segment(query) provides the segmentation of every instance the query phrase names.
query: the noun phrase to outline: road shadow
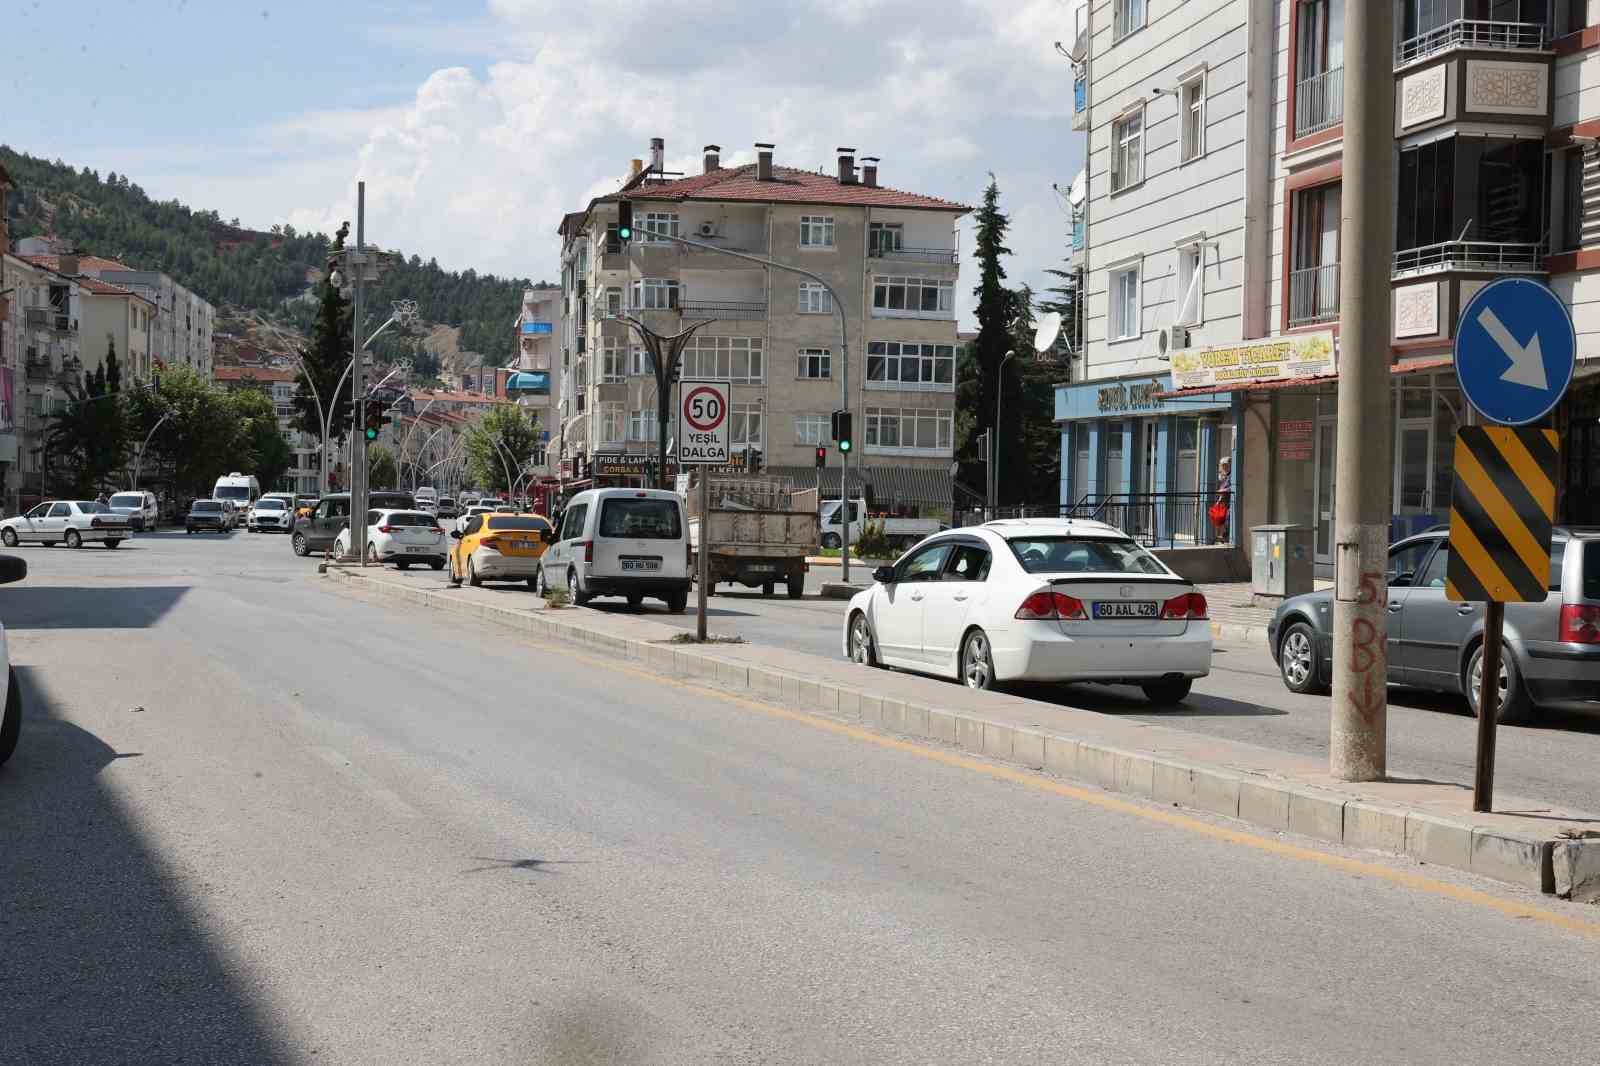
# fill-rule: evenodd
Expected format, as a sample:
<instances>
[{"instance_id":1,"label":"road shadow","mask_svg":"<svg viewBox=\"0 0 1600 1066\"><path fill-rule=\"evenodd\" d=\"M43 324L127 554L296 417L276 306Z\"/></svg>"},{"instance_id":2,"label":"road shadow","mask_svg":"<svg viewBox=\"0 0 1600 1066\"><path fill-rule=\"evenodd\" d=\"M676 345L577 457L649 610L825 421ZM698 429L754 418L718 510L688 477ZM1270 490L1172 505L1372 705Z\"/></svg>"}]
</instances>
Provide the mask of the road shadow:
<instances>
[{"instance_id":1,"label":"road shadow","mask_svg":"<svg viewBox=\"0 0 1600 1066\"><path fill-rule=\"evenodd\" d=\"M24 697L24 721L17 751L0 773L0 975L0 1062L40 1066L102 1062L222 1062L274 1064L290 1062L261 1006L252 1000L246 975L231 967L185 903L182 883L150 846L99 776L109 764L141 754L115 751L92 734L60 718L29 667L15 668Z\"/></svg>"},{"instance_id":2,"label":"road shadow","mask_svg":"<svg viewBox=\"0 0 1600 1066\"><path fill-rule=\"evenodd\" d=\"M609 600L593 601L583 606L602 613L614 613L661 616L667 619L682 618L692 619L695 615L695 600L692 594L689 603L684 612L678 613L669 612L663 603L648 600L637 608L632 607L624 601L615 601ZM714 606L714 600L708 599L707 617L754 617L753 613Z\"/></svg>"},{"instance_id":3,"label":"road shadow","mask_svg":"<svg viewBox=\"0 0 1600 1066\"><path fill-rule=\"evenodd\" d=\"M1067 684L1029 684L1012 684L1009 689L1016 695L1073 708L1109 714L1132 714L1153 718L1261 717L1286 716L1289 712L1278 708L1211 694L1191 693L1183 703L1168 705L1153 704L1138 687L1122 685Z\"/></svg>"},{"instance_id":4,"label":"road shadow","mask_svg":"<svg viewBox=\"0 0 1600 1066\"><path fill-rule=\"evenodd\" d=\"M153 626L178 603L188 590L188 586L103 586L93 587L12 585L0 591L0 616L9 630L86 629L135 629Z\"/></svg>"}]
</instances>

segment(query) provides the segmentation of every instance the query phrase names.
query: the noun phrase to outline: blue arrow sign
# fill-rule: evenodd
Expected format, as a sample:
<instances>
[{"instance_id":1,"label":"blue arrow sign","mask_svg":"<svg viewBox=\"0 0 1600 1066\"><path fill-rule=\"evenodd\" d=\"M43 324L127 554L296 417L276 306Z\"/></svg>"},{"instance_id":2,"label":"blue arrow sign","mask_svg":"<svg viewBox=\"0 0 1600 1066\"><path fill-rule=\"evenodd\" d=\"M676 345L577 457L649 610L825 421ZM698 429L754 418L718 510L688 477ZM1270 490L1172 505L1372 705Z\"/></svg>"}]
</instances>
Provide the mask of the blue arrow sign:
<instances>
[{"instance_id":1,"label":"blue arrow sign","mask_svg":"<svg viewBox=\"0 0 1600 1066\"><path fill-rule=\"evenodd\" d=\"M1521 425L1540 420L1554 408L1568 388L1575 369L1576 349L1574 326L1566 305L1545 285L1525 278L1502 278L1485 285L1472 297L1461 314L1454 345L1454 363L1463 394L1484 417L1499 424Z\"/></svg>"}]
</instances>

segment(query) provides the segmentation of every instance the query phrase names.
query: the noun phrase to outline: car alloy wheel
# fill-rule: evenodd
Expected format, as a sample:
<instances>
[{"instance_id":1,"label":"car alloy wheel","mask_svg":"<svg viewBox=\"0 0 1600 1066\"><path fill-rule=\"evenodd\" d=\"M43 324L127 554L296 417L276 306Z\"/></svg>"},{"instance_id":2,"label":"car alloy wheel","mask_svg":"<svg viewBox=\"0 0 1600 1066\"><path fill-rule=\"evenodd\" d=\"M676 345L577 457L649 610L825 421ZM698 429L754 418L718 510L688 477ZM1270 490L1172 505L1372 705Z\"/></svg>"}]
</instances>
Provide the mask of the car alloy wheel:
<instances>
[{"instance_id":1,"label":"car alloy wheel","mask_svg":"<svg viewBox=\"0 0 1600 1066\"><path fill-rule=\"evenodd\" d=\"M8 528L0 532L0 539L6 547L11 548L18 546L18 537L13 529Z\"/></svg>"},{"instance_id":2,"label":"car alloy wheel","mask_svg":"<svg viewBox=\"0 0 1600 1066\"><path fill-rule=\"evenodd\" d=\"M1299 689L1307 685L1313 671L1313 654L1310 639L1302 627L1296 627L1288 634L1283 643L1280 654L1280 665L1285 679L1292 688Z\"/></svg>"},{"instance_id":3,"label":"car alloy wheel","mask_svg":"<svg viewBox=\"0 0 1600 1066\"><path fill-rule=\"evenodd\" d=\"M859 665L877 666L877 659L873 648L871 630L865 614L858 612L852 621L850 631L850 659Z\"/></svg>"},{"instance_id":4,"label":"car alloy wheel","mask_svg":"<svg viewBox=\"0 0 1600 1066\"><path fill-rule=\"evenodd\" d=\"M974 630L964 640L961 664L961 674L963 682L970 688L977 690L986 690L992 688L994 681L994 672L990 650L990 645L985 634L980 630Z\"/></svg>"},{"instance_id":5,"label":"car alloy wheel","mask_svg":"<svg viewBox=\"0 0 1600 1066\"><path fill-rule=\"evenodd\" d=\"M71 548L81 548L83 542L80 534L75 529L68 529L64 537L64 543Z\"/></svg>"},{"instance_id":6,"label":"car alloy wheel","mask_svg":"<svg viewBox=\"0 0 1600 1066\"><path fill-rule=\"evenodd\" d=\"M309 545L304 535L300 533L295 533L292 537L292 549L295 555L303 557L309 555Z\"/></svg>"},{"instance_id":7,"label":"car alloy wheel","mask_svg":"<svg viewBox=\"0 0 1600 1066\"><path fill-rule=\"evenodd\" d=\"M366 553L367 561L372 564L379 564L379 557L375 545L368 543Z\"/></svg>"},{"instance_id":8,"label":"car alloy wheel","mask_svg":"<svg viewBox=\"0 0 1600 1066\"><path fill-rule=\"evenodd\" d=\"M541 597L548 596L550 590L547 581L542 565L536 572L535 583L535 593Z\"/></svg>"},{"instance_id":9,"label":"car alloy wheel","mask_svg":"<svg viewBox=\"0 0 1600 1066\"><path fill-rule=\"evenodd\" d=\"M1531 712L1531 702L1519 676L1509 648L1502 645L1496 713L1496 722L1504 724L1515 724L1525 720ZM1474 650L1466 670L1465 685L1469 708L1475 717L1481 714L1481 687L1483 679L1483 650L1481 642Z\"/></svg>"}]
</instances>

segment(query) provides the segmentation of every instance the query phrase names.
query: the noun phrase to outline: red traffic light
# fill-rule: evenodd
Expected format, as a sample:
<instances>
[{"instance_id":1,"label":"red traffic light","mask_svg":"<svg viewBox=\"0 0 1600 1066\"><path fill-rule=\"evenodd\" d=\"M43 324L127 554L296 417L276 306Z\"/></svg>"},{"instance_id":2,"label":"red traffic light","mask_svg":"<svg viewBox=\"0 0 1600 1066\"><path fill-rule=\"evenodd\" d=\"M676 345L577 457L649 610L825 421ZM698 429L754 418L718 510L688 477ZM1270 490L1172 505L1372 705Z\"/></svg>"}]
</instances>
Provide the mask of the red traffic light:
<instances>
[{"instance_id":1,"label":"red traffic light","mask_svg":"<svg viewBox=\"0 0 1600 1066\"><path fill-rule=\"evenodd\" d=\"M827 464L827 460L828 450L826 445L818 445L815 450L815 464L817 468L824 468Z\"/></svg>"}]
</instances>

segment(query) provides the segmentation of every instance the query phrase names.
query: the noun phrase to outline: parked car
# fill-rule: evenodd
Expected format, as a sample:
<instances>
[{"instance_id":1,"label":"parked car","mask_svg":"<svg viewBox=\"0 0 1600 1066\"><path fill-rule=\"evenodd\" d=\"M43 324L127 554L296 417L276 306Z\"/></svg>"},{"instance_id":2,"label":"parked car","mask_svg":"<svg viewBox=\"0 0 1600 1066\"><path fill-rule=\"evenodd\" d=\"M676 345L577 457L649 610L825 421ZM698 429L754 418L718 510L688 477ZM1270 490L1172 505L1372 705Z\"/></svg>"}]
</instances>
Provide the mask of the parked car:
<instances>
[{"instance_id":1,"label":"parked car","mask_svg":"<svg viewBox=\"0 0 1600 1066\"><path fill-rule=\"evenodd\" d=\"M291 537L291 545L295 555L306 556L314 552L327 551L333 547L340 531L347 525L350 514L351 498L348 492L330 494L321 498L309 516L296 521ZM369 491L369 510L415 510L414 501L410 493L393 491Z\"/></svg>"},{"instance_id":2,"label":"parked car","mask_svg":"<svg viewBox=\"0 0 1600 1066\"><path fill-rule=\"evenodd\" d=\"M1553 530L1547 600L1539 603L1508 603L1505 608L1497 722L1526 721L1546 709L1600 709L1600 529L1557 528ZM1482 671L1484 603L1451 601L1444 592L1450 549L1447 529L1432 529L1392 545L1387 565L1388 679L1389 683L1465 695L1469 709L1477 715ZM1267 641L1286 687L1295 692L1327 693L1332 680L1332 592L1325 590L1285 599L1268 626Z\"/></svg>"},{"instance_id":3,"label":"parked car","mask_svg":"<svg viewBox=\"0 0 1600 1066\"><path fill-rule=\"evenodd\" d=\"M554 537L553 527L544 516L533 514L502 514L496 510L473 515L468 520L465 530L450 534L454 543L450 557L450 582L457 586L464 581L477 587L487 580L525 580L531 588L536 588L540 562Z\"/></svg>"},{"instance_id":4,"label":"parked car","mask_svg":"<svg viewBox=\"0 0 1600 1066\"><path fill-rule=\"evenodd\" d=\"M1184 700L1194 679L1210 673L1212 638L1205 598L1192 585L1115 527L1096 521L1072 519L1018 519L956 529L921 541L894 564L873 571L874 585L853 597L843 620L844 654L860 664L890 666L954 678L977 690L1012 680L1138 684L1153 703L1168 704Z\"/></svg>"},{"instance_id":5,"label":"parked car","mask_svg":"<svg viewBox=\"0 0 1600 1066\"><path fill-rule=\"evenodd\" d=\"M373 509L368 511L367 557L370 563L394 562L402 571L414 563L431 565L437 571L444 567L449 549L445 534L432 515L420 509L410 510ZM350 530L346 526L335 539L335 555L346 556L350 551Z\"/></svg>"},{"instance_id":6,"label":"parked car","mask_svg":"<svg viewBox=\"0 0 1600 1066\"><path fill-rule=\"evenodd\" d=\"M113 494L106 505L115 513L122 514L128 518L131 530L138 531L157 528L159 521L159 508L155 495L148 491L132 490Z\"/></svg>"},{"instance_id":7,"label":"parked car","mask_svg":"<svg viewBox=\"0 0 1600 1066\"><path fill-rule=\"evenodd\" d=\"M132 535L129 519L125 515L114 513L107 505L92 501L49 500L41 503L24 514L0 522L0 541L7 547L14 547L24 541L35 541L48 545L59 543L75 548L80 547L86 542L99 542L113 549Z\"/></svg>"},{"instance_id":8,"label":"parked car","mask_svg":"<svg viewBox=\"0 0 1600 1066\"><path fill-rule=\"evenodd\" d=\"M210 531L226 533L230 527L226 501L198 499L192 502L185 520L186 534Z\"/></svg>"},{"instance_id":9,"label":"parked car","mask_svg":"<svg viewBox=\"0 0 1600 1066\"><path fill-rule=\"evenodd\" d=\"M4 680L3 709L0 713L0 764L4 764L14 752L19 739L22 714L22 696L14 672L9 665L9 654L4 627L0 623L0 665L4 666ZM0 584L23 580L27 574L26 562L21 557L0 554Z\"/></svg>"},{"instance_id":10,"label":"parked car","mask_svg":"<svg viewBox=\"0 0 1600 1066\"><path fill-rule=\"evenodd\" d=\"M558 538L541 560L539 588L567 588L574 603L583 604L597 596L622 596L635 607L648 597L661 599L674 614L686 608L690 586L688 533L680 497L674 491L654 489L592 489L577 493L567 505Z\"/></svg>"},{"instance_id":11,"label":"parked car","mask_svg":"<svg viewBox=\"0 0 1600 1066\"><path fill-rule=\"evenodd\" d=\"M268 496L257 501L247 516L247 529L251 532L277 531L288 532L292 524L293 514L287 502L280 497Z\"/></svg>"}]
</instances>

